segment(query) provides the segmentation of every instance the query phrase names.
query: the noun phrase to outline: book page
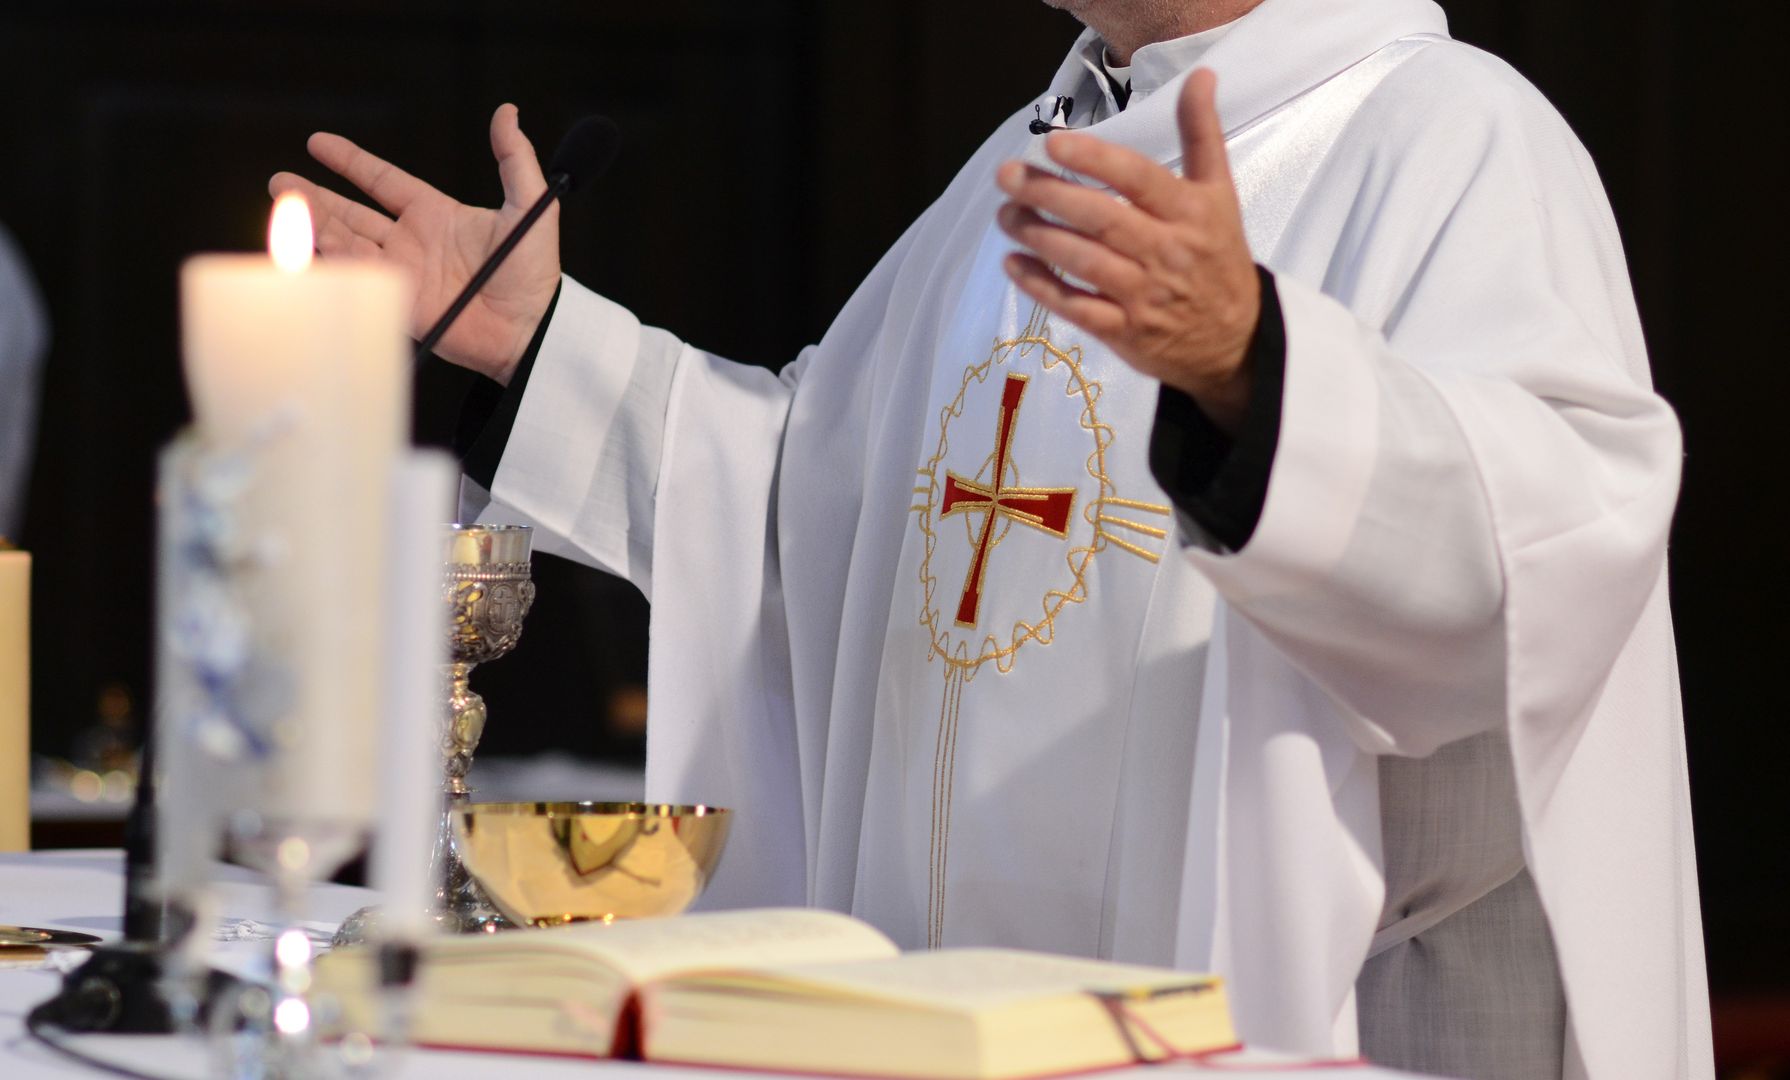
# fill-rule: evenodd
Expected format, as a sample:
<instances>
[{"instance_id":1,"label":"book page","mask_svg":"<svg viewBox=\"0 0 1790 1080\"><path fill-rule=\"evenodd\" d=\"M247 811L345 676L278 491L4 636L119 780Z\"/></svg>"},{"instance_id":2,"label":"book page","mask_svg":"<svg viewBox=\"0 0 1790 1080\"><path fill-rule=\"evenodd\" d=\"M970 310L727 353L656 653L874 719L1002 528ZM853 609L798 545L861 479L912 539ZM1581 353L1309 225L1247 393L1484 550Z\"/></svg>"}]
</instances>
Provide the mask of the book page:
<instances>
[{"instance_id":1,"label":"book page","mask_svg":"<svg viewBox=\"0 0 1790 1080\"><path fill-rule=\"evenodd\" d=\"M669 918L577 926L556 930L523 932L534 939L525 943L533 948L568 948L597 957L637 984L680 971L795 964L802 965L892 957L899 951L887 937L865 923L834 911L790 908L704 913Z\"/></svg>"},{"instance_id":2,"label":"book page","mask_svg":"<svg viewBox=\"0 0 1790 1080\"><path fill-rule=\"evenodd\" d=\"M680 986L771 990L831 997L867 999L927 1008L975 1010L1088 992L1148 992L1185 988L1190 992L1203 992L1221 985L1213 976L1177 972L1170 970L1002 949L948 949L890 959L819 965L766 965L754 971L710 974L698 973L670 980Z\"/></svg>"}]
</instances>

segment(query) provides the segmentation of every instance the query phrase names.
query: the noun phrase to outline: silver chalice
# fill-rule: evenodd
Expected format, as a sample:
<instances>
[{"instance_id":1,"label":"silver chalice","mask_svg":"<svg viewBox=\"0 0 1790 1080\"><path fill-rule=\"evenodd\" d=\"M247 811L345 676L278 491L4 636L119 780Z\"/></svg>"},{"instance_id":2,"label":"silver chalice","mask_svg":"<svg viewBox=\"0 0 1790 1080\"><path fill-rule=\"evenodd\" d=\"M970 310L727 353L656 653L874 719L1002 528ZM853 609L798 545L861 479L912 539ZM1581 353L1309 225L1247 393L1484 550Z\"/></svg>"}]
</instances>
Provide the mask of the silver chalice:
<instances>
[{"instance_id":1,"label":"silver chalice","mask_svg":"<svg viewBox=\"0 0 1790 1080\"><path fill-rule=\"evenodd\" d=\"M468 684L474 668L513 650L537 591L531 577L531 527L516 525L448 525L444 534L443 598L448 607L449 659L439 750L444 774L443 809L432 854L436 922L447 932L487 932L511 925L489 902L467 870L455 845L453 816L468 805L471 793L466 780L488 718L485 702ZM337 944L354 944L371 938L378 910L366 907L347 918L334 937Z\"/></svg>"},{"instance_id":2,"label":"silver chalice","mask_svg":"<svg viewBox=\"0 0 1790 1080\"><path fill-rule=\"evenodd\" d=\"M515 525L452 525L447 531L443 591L449 610L450 657L445 718L440 745L445 774L443 814L435 846L438 917L446 929L467 932L487 931L509 925L483 894L462 861L453 836L452 817L470 801L466 778L488 718L485 702L468 684L475 666L499 658L515 648L536 591L531 578L531 527Z\"/></svg>"}]
</instances>

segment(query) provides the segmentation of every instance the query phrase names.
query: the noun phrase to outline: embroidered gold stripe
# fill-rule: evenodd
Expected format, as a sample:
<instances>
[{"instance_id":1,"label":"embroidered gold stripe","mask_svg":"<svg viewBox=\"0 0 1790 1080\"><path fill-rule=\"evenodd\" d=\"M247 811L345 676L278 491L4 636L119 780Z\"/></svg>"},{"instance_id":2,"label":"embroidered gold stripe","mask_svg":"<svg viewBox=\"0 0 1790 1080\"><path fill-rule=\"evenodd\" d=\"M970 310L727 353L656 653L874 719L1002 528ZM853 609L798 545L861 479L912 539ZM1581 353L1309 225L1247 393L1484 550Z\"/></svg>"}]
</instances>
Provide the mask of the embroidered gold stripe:
<instances>
[{"instance_id":1,"label":"embroidered gold stripe","mask_svg":"<svg viewBox=\"0 0 1790 1080\"><path fill-rule=\"evenodd\" d=\"M1171 514L1173 509L1169 506L1144 502L1112 496L1107 496L1096 501L1102 505L1107 505L1128 508L1165 515Z\"/></svg>"},{"instance_id":2,"label":"embroidered gold stripe","mask_svg":"<svg viewBox=\"0 0 1790 1080\"><path fill-rule=\"evenodd\" d=\"M936 746L932 798L931 850L929 856L928 909L928 948L942 947L945 924L945 902L951 817L954 789L955 754L965 673L959 668L948 668L946 674Z\"/></svg>"},{"instance_id":3,"label":"embroidered gold stripe","mask_svg":"<svg viewBox=\"0 0 1790 1080\"><path fill-rule=\"evenodd\" d=\"M1096 533L1097 537L1154 563L1159 561L1159 554L1140 547L1102 530Z\"/></svg>"},{"instance_id":4,"label":"embroidered gold stripe","mask_svg":"<svg viewBox=\"0 0 1790 1080\"><path fill-rule=\"evenodd\" d=\"M1118 517L1104 514L1098 514L1097 521L1107 523L1130 529L1146 535L1161 539L1168 537L1166 530Z\"/></svg>"}]
</instances>

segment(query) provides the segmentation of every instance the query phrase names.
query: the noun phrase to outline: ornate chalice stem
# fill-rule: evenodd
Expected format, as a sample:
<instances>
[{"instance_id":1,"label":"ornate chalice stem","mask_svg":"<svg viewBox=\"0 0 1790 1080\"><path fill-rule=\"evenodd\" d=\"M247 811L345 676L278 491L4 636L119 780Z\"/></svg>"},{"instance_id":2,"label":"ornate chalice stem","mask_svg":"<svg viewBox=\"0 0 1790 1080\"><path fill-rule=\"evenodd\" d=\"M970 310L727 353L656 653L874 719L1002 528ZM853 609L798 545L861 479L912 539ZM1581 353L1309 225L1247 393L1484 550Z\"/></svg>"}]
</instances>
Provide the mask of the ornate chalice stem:
<instances>
[{"instance_id":1,"label":"ornate chalice stem","mask_svg":"<svg viewBox=\"0 0 1790 1080\"><path fill-rule=\"evenodd\" d=\"M450 798L461 800L471 792L465 781L486 722L486 710L483 698L469 688L469 677L476 663L454 663L447 666L449 686L448 697L448 718L442 749L444 755L446 779L445 792Z\"/></svg>"}]
</instances>

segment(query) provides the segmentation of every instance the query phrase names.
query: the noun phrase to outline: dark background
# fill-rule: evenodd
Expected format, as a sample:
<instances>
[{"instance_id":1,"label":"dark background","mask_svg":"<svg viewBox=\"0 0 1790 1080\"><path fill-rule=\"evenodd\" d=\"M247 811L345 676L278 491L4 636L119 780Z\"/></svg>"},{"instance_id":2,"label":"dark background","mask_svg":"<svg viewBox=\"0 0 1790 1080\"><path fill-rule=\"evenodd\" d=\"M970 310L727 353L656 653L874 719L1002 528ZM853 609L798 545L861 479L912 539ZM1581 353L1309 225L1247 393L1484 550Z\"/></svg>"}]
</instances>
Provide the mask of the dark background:
<instances>
[{"instance_id":1,"label":"dark background","mask_svg":"<svg viewBox=\"0 0 1790 1080\"><path fill-rule=\"evenodd\" d=\"M62 751L121 690L139 709L147 693L153 455L187 416L177 359L175 270L193 250L258 248L264 241L266 176L279 168L307 168L303 138L319 127L344 132L467 201L499 198L484 131L492 107L511 99L543 148L583 112L607 112L625 129L625 152L598 192L565 210L565 263L575 276L704 347L743 360L778 366L819 333L880 252L941 188L990 127L1042 88L1078 28L1036 0L666 0L649 4L374 0L66 0L53 4L0 0L0 214L32 260L51 305L56 338L44 377L40 448L23 542L37 554L33 734L42 750ZM1621 0L1446 0L1455 35L1503 55L1555 100L1597 159L1623 232L1660 386L1682 414L1689 456L1672 558L1711 976L1730 1057L1750 1035L1730 1023L1737 1001L1790 990L1783 763L1787 594L1778 411L1786 392L1784 86L1780 5ZM614 730L615 701L643 675L645 603L624 584L543 558L541 602L517 655L479 676L498 713L531 721L492 725L485 752L638 753L637 742ZM419 382L418 435L439 442L450 432L465 378L437 364Z\"/></svg>"}]
</instances>

